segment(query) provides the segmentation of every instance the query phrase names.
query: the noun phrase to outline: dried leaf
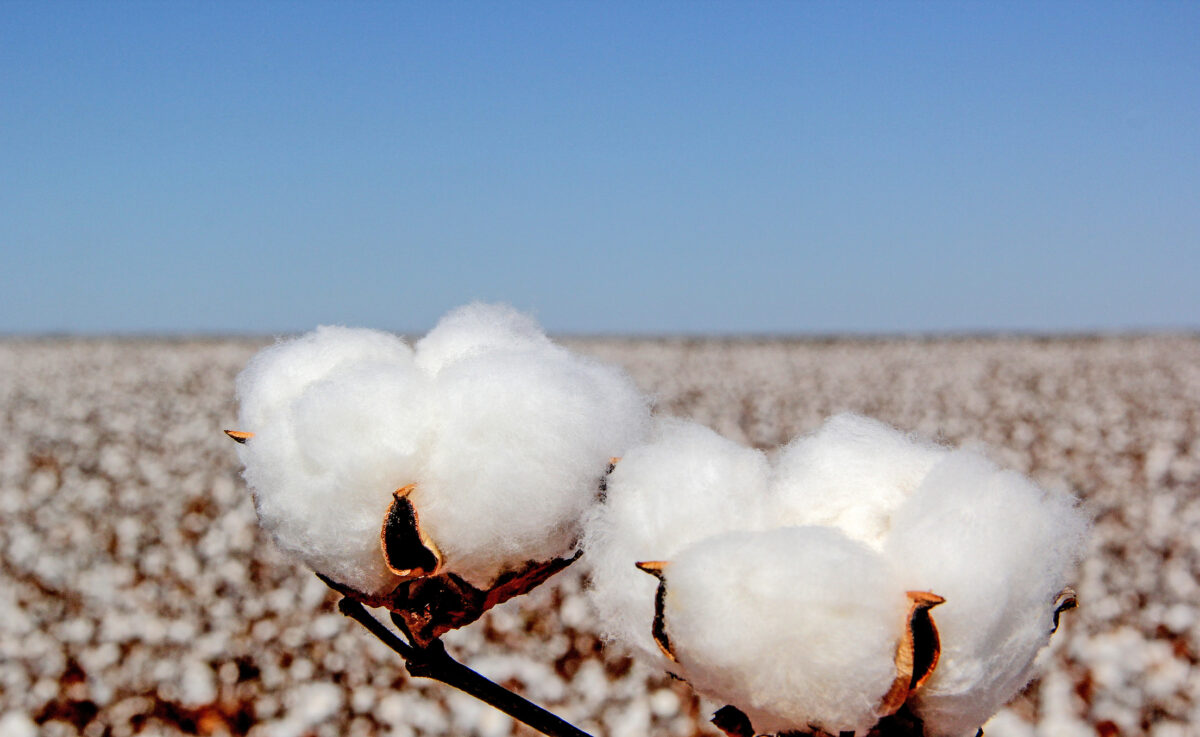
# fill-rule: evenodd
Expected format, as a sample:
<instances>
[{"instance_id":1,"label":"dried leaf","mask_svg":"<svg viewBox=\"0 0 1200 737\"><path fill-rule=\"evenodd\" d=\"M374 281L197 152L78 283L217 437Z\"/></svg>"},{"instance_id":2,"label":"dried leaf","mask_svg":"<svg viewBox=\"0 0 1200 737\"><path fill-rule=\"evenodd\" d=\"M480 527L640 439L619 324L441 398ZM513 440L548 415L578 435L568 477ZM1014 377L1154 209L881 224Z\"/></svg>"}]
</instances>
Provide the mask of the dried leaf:
<instances>
[{"instance_id":1,"label":"dried leaf","mask_svg":"<svg viewBox=\"0 0 1200 737\"><path fill-rule=\"evenodd\" d=\"M943 598L929 592L909 591L910 604L905 633L897 648L895 659L897 676L892 686L882 700L877 710L880 715L885 717L895 714L926 681L934 671L940 656L940 641L936 626L929 612L930 609L944 602Z\"/></svg>"}]
</instances>

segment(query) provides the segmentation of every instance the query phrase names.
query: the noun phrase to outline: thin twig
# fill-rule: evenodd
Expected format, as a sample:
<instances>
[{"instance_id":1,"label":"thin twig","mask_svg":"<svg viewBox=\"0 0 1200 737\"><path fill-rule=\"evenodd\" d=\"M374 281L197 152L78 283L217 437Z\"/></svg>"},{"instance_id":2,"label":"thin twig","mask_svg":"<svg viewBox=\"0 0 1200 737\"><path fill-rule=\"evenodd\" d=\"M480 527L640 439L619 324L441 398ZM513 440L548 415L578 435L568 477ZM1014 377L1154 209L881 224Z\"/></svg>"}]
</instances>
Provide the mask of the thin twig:
<instances>
[{"instance_id":1,"label":"thin twig","mask_svg":"<svg viewBox=\"0 0 1200 737\"><path fill-rule=\"evenodd\" d=\"M582 731L548 711L497 684L455 660L447 653L442 642L435 638L428 647L418 648L402 639L369 613L362 604L348 597L343 597L337 605L343 614L357 621L382 642L401 656L405 661L406 668L411 675L436 680L458 689L500 710L513 718L550 737L592 737L587 733Z\"/></svg>"}]
</instances>

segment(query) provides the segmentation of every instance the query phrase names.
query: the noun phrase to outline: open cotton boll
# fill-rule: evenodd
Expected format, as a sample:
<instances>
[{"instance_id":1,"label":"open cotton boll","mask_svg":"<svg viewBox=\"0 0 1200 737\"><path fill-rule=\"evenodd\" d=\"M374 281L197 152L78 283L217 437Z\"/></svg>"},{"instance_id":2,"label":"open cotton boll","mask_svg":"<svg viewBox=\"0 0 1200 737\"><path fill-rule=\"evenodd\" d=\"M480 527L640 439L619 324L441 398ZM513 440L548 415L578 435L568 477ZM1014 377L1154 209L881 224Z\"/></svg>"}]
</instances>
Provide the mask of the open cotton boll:
<instances>
[{"instance_id":1,"label":"open cotton boll","mask_svg":"<svg viewBox=\"0 0 1200 737\"><path fill-rule=\"evenodd\" d=\"M563 356L567 351L551 342L533 318L507 305L474 303L455 309L443 316L435 327L416 344L416 360L418 367L434 376L447 365L468 356L495 350L518 350L542 352Z\"/></svg>"},{"instance_id":2,"label":"open cotton boll","mask_svg":"<svg viewBox=\"0 0 1200 737\"><path fill-rule=\"evenodd\" d=\"M620 455L645 436L649 423L648 402L627 376L618 369L565 352L509 351L499 349L463 356L442 368L436 379L432 411L437 420L436 432L417 487L410 497L418 512L422 531L430 535L444 557L444 567L483 589L499 575L530 561L545 561L569 554L580 536L583 513L595 500L611 457Z\"/></svg>"},{"instance_id":3,"label":"open cotton boll","mask_svg":"<svg viewBox=\"0 0 1200 737\"><path fill-rule=\"evenodd\" d=\"M583 545L591 572L590 598L597 611L605 635L668 667L651 636L656 582L634 566L639 561L670 559L692 542L727 530L760 528L762 524L761 511L769 470L764 453L741 446L696 423L667 419L658 423L649 442L629 450L608 478L606 500L589 513Z\"/></svg>"},{"instance_id":4,"label":"open cotton boll","mask_svg":"<svg viewBox=\"0 0 1200 737\"><path fill-rule=\"evenodd\" d=\"M366 593L383 593L395 586L397 578L386 568L379 550L379 529L394 489L415 479L421 443L428 428L426 408L420 398L428 393L428 379L413 366L411 350L395 337L377 331L325 328L267 349L254 358L238 378L241 428L254 434L252 440L238 448L262 527L269 531L281 548L328 577Z\"/></svg>"},{"instance_id":5,"label":"open cotton boll","mask_svg":"<svg viewBox=\"0 0 1200 737\"><path fill-rule=\"evenodd\" d=\"M794 439L776 457L771 492L773 509L779 524L835 526L855 539L881 550L890 527L892 514L914 490L929 471L949 451L932 443L901 432L879 421L859 415L844 413L830 418L816 433Z\"/></svg>"},{"instance_id":6,"label":"open cotton boll","mask_svg":"<svg viewBox=\"0 0 1200 737\"><path fill-rule=\"evenodd\" d=\"M757 734L810 730L813 726L835 735L842 731L866 732L878 719L877 709L896 678L895 654L904 631L909 599L886 560L877 552L829 527L791 527L759 532L733 532L699 541L669 561L663 571L666 593L663 609L665 630L684 678L703 694L741 709L750 719Z\"/></svg>"},{"instance_id":7,"label":"open cotton boll","mask_svg":"<svg viewBox=\"0 0 1200 737\"><path fill-rule=\"evenodd\" d=\"M978 454L959 450L942 460L895 515L885 554L901 569L905 587L933 590L947 600L934 615L941 637L942 651L938 667L918 695L916 706L930 737L953 737L974 731L1028 682L1036 653L1047 643L1053 628L1055 602L1082 550L1089 523L1069 494L1043 490L1016 472L1002 470Z\"/></svg>"}]
</instances>

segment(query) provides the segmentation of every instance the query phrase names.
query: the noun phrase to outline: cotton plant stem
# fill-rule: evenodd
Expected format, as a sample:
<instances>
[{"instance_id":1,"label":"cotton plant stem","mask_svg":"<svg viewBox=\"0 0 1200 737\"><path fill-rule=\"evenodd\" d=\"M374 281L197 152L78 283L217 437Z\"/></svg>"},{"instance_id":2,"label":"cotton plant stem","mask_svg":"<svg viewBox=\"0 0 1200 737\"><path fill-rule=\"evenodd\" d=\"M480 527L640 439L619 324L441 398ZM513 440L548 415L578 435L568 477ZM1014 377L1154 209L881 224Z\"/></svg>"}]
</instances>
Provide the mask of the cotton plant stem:
<instances>
[{"instance_id":1,"label":"cotton plant stem","mask_svg":"<svg viewBox=\"0 0 1200 737\"><path fill-rule=\"evenodd\" d=\"M488 704L549 737L592 737L587 733L582 731L548 711L497 684L455 660L448 654L440 640L434 640L428 647L418 648L403 640L368 612L362 604L348 597L339 600L339 610L362 625L378 639L401 656L405 661L407 671L414 676L436 680L458 689Z\"/></svg>"}]
</instances>

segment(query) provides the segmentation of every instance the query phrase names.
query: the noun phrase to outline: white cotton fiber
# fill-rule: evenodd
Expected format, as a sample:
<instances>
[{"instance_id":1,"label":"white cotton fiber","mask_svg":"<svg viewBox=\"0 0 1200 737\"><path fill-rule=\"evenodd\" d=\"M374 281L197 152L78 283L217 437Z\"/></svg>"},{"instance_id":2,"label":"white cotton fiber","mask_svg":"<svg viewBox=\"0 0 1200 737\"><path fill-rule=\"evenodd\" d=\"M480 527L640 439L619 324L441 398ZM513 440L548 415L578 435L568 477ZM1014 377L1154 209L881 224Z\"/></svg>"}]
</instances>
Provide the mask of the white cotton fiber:
<instances>
[{"instance_id":1,"label":"white cotton fiber","mask_svg":"<svg viewBox=\"0 0 1200 737\"><path fill-rule=\"evenodd\" d=\"M590 598L598 612L605 635L637 650L663 666L667 666L651 636L657 581L634 566L639 561L669 560L691 543L725 531L762 528L761 504L765 497L769 470L765 454L733 442L700 425L676 420L660 421L648 443L629 450L608 478L606 501L593 509L585 530L584 547L591 574Z\"/></svg>"},{"instance_id":2,"label":"white cotton fiber","mask_svg":"<svg viewBox=\"0 0 1200 737\"><path fill-rule=\"evenodd\" d=\"M593 572L593 599L606 632L714 697L746 711L758 733L808 729L810 723L832 733L873 726L879 702L895 678L894 652L906 622L907 591L927 591L946 599L929 614L941 633L942 659L910 703L924 720L930 737L970 735L1028 681L1034 657L1050 638L1055 602L1081 552L1088 524L1070 495L1044 491L1017 473L1001 470L976 453L946 449L858 415L838 415L812 435L794 441L775 456L773 469L758 452L722 439L706 429L683 423L664 423L648 445L632 449L610 477L608 501L590 519L584 544ZM656 580L633 567L637 561L667 561L666 633L680 662L671 663L659 653L652 634Z\"/></svg>"},{"instance_id":3,"label":"white cotton fiber","mask_svg":"<svg viewBox=\"0 0 1200 737\"><path fill-rule=\"evenodd\" d=\"M379 531L394 489L415 480L420 448L428 429L429 414L420 398L428 395L429 380L413 364L412 351L396 337L372 330L323 327L300 338L275 344L256 355L238 378L239 429L255 433L250 442L238 447L248 485L253 490L260 521L281 547L315 569L363 592L378 593L391 589L396 581L380 556Z\"/></svg>"},{"instance_id":4,"label":"white cotton fiber","mask_svg":"<svg viewBox=\"0 0 1200 737\"><path fill-rule=\"evenodd\" d=\"M845 413L831 417L816 433L794 439L776 457L771 492L773 508L779 524L835 526L855 539L881 550L891 524L891 515L915 489L936 462L946 454L947 450L929 442L901 432L876 420L859 415Z\"/></svg>"},{"instance_id":5,"label":"white cotton fiber","mask_svg":"<svg viewBox=\"0 0 1200 737\"><path fill-rule=\"evenodd\" d=\"M666 596L664 614L665 629L684 677L699 691L744 711L759 734L820 728L834 735L844 730L864 733L879 719L876 710L896 678L894 656L903 632L909 600L886 560L877 552L829 527L789 527L760 532L735 532L707 539L684 550L665 567Z\"/></svg>"},{"instance_id":6,"label":"white cotton fiber","mask_svg":"<svg viewBox=\"0 0 1200 737\"><path fill-rule=\"evenodd\" d=\"M472 303L453 310L441 318L436 326L416 344L416 364L430 375L436 375L447 365L465 357L498 350L556 354L562 357L568 352L556 345L546 336L533 318L509 306L478 303Z\"/></svg>"},{"instance_id":7,"label":"white cotton fiber","mask_svg":"<svg viewBox=\"0 0 1200 737\"><path fill-rule=\"evenodd\" d=\"M449 567L477 586L487 584L513 562L547 560L568 553L580 535L583 514L595 501L610 458L623 454L632 442L643 437L648 425L647 404L628 378L615 369L562 352L496 350L472 353L443 367L437 378L433 409L438 418L437 431L421 480L412 498L419 511L422 528L434 537Z\"/></svg>"},{"instance_id":8,"label":"white cotton fiber","mask_svg":"<svg viewBox=\"0 0 1200 737\"><path fill-rule=\"evenodd\" d=\"M422 530L443 555L443 568L484 589L505 571L569 554L578 537L584 509L594 500L609 460L645 435L649 422L648 402L621 370L572 354L548 340L532 320L509 307L474 304L452 312L413 351L399 338L371 330L325 328L261 351L239 376L240 429L254 434L239 450L262 523L284 549L334 580L368 594L386 594L401 580L384 565L379 536L394 489L416 483L411 497Z\"/></svg>"},{"instance_id":9,"label":"white cotton fiber","mask_svg":"<svg viewBox=\"0 0 1200 737\"><path fill-rule=\"evenodd\" d=\"M939 463L895 515L885 554L899 567L905 587L932 591L947 601L932 612L943 642L941 659L932 676L919 693L916 705L930 737L948 737L974 731L1028 682L1034 658L1051 636L1055 600L1081 553L1088 523L1069 494L1044 491L1019 474L1000 469L974 452L956 451Z\"/></svg>"}]
</instances>

